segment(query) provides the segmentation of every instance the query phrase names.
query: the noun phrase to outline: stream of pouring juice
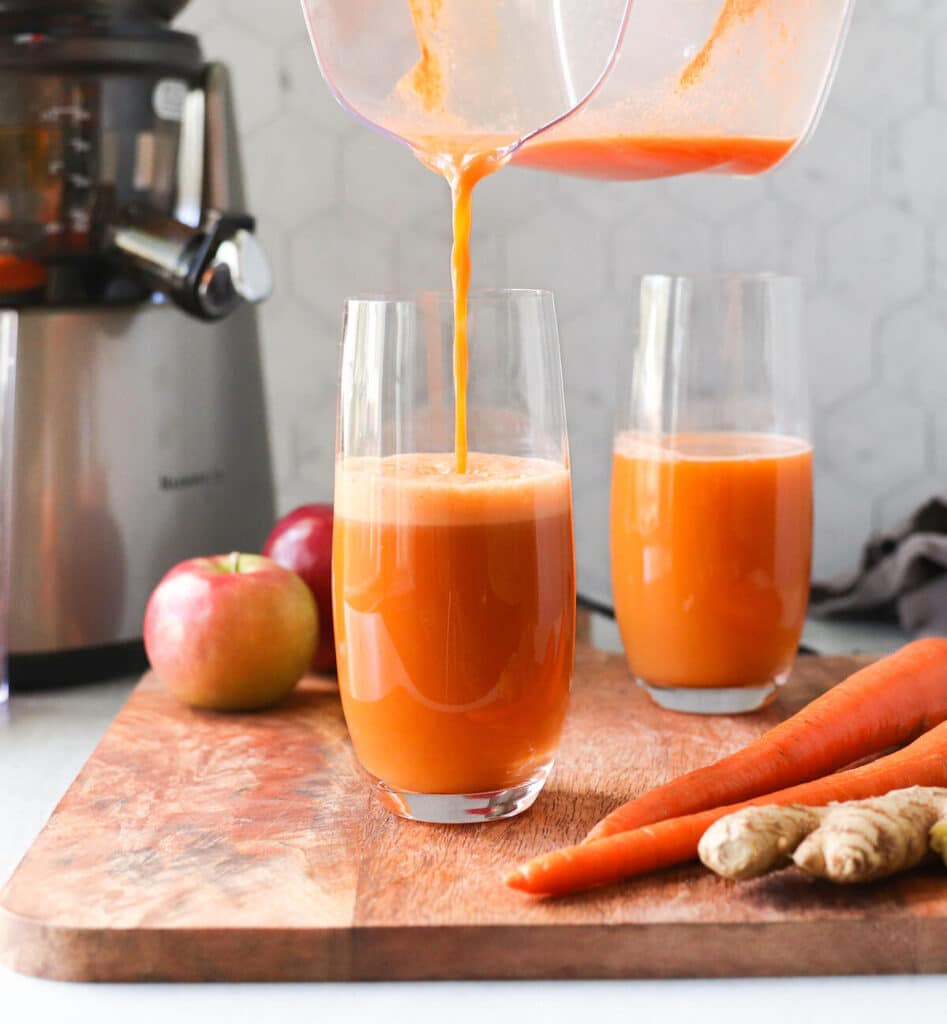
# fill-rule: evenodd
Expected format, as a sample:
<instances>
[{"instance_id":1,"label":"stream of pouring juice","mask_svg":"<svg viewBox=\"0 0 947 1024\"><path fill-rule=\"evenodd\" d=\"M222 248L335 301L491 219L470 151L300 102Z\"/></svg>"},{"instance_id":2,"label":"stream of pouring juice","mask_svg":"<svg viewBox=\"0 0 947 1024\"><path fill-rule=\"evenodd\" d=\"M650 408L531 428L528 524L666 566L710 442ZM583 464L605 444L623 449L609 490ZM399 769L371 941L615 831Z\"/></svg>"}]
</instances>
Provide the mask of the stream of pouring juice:
<instances>
[{"instance_id":1,"label":"stream of pouring juice","mask_svg":"<svg viewBox=\"0 0 947 1024\"><path fill-rule=\"evenodd\" d=\"M333 546L333 595L341 697L351 738L361 765L392 789L417 793L464 794L485 793L519 786L547 769L553 760L568 703L574 633L575 589L570 480L567 468L545 460L471 452L465 474L454 473L450 452L344 459L337 470Z\"/></svg>"},{"instance_id":2,"label":"stream of pouring juice","mask_svg":"<svg viewBox=\"0 0 947 1024\"><path fill-rule=\"evenodd\" d=\"M467 429L468 322L468 298L471 269L470 246L473 189L480 180L498 170L506 162L495 142L473 144L468 140L425 140L424 147L416 150L417 157L427 166L444 177L451 189L453 238L451 265L454 310L453 377L455 401L454 451L456 473L466 473L468 454Z\"/></svg>"}]
</instances>

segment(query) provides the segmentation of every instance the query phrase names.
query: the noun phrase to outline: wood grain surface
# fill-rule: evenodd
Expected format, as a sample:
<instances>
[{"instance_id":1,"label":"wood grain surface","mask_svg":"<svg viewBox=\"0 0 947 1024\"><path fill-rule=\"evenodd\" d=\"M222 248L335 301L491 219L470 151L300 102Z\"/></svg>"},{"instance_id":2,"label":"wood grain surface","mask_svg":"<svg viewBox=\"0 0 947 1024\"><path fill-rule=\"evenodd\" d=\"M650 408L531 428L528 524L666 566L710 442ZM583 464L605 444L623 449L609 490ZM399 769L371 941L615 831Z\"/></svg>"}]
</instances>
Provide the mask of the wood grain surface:
<instances>
[{"instance_id":1,"label":"wood grain surface","mask_svg":"<svg viewBox=\"0 0 947 1024\"><path fill-rule=\"evenodd\" d=\"M23 973L73 980L245 980L728 976L947 971L947 875L931 867L873 887L836 888L806 879L793 869L752 883L725 883L694 865L559 901L537 901L506 889L499 880L507 867L530 855L580 838L602 814L632 794L743 745L857 667L854 658L804 658L774 704L754 716L704 718L661 711L633 685L622 659L582 646L578 650L572 707L558 765L534 809L510 821L458 827L420 825L396 819L375 804L354 764L334 686L310 679L281 708L257 715L219 715L181 707L149 676L142 681L0 895L0 960Z\"/></svg>"}]
</instances>

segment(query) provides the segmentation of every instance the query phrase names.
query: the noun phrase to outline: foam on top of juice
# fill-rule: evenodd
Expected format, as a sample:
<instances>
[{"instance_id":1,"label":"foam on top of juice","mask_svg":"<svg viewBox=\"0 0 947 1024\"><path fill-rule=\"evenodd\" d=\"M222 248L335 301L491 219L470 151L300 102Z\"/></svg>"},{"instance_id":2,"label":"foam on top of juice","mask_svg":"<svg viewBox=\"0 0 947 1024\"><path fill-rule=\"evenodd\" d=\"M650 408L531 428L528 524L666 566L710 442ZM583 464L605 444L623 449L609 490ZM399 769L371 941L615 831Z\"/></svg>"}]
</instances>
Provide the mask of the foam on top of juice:
<instances>
[{"instance_id":1,"label":"foam on top of juice","mask_svg":"<svg viewBox=\"0 0 947 1024\"><path fill-rule=\"evenodd\" d=\"M622 432L615 437L614 453L625 458L644 459L655 461L671 461L769 460L786 457L797 457L811 452L811 445L803 439L787 435L733 432L684 433L661 435L652 435L633 432Z\"/></svg>"},{"instance_id":2,"label":"foam on top of juice","mask_svg":"<svg viewBox=\"0 0 947 1024\"><path fill-rule=\"evenodd\" d=\"M455 473L454 452L410 453L381 457L350 457L337 463L334 504L336 517L352 520L424 525L458 525L523 521L568 513L571 503L570 475L565 467L549 460L475 452L469 452L466 473Z\"/></svg>"}]
</instances>

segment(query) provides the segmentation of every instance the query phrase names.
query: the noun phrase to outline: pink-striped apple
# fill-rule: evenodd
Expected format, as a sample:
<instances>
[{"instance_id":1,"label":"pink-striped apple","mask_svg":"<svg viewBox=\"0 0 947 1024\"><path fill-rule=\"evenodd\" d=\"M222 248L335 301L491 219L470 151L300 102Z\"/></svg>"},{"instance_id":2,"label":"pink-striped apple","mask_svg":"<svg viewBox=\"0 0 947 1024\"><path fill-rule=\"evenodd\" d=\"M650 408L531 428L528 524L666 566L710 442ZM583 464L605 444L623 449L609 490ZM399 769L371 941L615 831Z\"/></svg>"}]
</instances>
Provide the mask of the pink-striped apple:
<instances>
[{"instance_id":1,"label":"pink-striped apple","mask_svg":"<svg viewBox=\"0 0 947 1024\"><path fill-rule=\"evenodd\" d=\"M148 658L157 676L179 700L197 707L226 711L253 710L276 703L290 692L309 667L318 639L318 611L308 587L295 573L260 555L235 553L187 560L172 568L153 591L145 611L144 640Z\"/></svg>"}]
</instances>

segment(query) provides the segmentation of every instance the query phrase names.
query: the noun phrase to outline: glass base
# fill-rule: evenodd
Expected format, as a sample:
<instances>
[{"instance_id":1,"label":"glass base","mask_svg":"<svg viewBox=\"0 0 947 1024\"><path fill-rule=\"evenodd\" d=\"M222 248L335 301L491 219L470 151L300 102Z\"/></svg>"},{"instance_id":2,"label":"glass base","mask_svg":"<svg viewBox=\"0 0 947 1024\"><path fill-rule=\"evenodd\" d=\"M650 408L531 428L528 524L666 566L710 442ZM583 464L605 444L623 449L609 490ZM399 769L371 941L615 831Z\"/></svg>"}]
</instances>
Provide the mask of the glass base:
<instances>
[{"instance_id":1,"label":"glass base","mask_svg":"<svg viewBox=\"0 0 947 1024\"><path fill-rule=\"evenodd\" d=\"M636 680L639 686L645 690L656 704L663 708L674 711L701 714L738 714L749 713L763 708L773 700L779 687L787 680L790 674L788 670L765 683L753 686L721 688L685 687L668 687L653 685L640 678Z\"/></svg>"},{"instance_id":2,"label":"glass base","mask_svg":"<svg viewBox=\"0 0 947 1024\"><path fill-rule=\"evenodd\" d=\"M512 817L525 811L533 804L543 787L553 766L551 761L539 769L525 782L508 789L472 794L427 794L395 789L377 778L371 778L375 796L384 807L398 816L415 821L436 824L475 824Z\"/></svg>"}]
</instances>

